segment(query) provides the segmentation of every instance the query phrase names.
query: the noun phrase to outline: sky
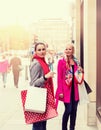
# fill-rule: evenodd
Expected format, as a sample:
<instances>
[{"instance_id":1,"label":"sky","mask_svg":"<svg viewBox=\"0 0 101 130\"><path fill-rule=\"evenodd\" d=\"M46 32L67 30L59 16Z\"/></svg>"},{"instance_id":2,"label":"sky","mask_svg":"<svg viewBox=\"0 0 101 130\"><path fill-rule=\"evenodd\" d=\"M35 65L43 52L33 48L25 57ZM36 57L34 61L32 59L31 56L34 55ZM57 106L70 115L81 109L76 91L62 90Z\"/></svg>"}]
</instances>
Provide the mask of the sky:
<instances>
[{"instance_id":1,"label":"sky","mask_svg":"<svg viewBox=\"0 0 101 130\"><path fill-rule=\"evenodd\" d=\"M41 19L57 18L68 19L69 15L69 7L70 3L76 1L74 0L0 0L0 26L5 26L15 24L24 24L22 25L27 26L33 22L38 20Z\"/></svg>"}]
</instances>

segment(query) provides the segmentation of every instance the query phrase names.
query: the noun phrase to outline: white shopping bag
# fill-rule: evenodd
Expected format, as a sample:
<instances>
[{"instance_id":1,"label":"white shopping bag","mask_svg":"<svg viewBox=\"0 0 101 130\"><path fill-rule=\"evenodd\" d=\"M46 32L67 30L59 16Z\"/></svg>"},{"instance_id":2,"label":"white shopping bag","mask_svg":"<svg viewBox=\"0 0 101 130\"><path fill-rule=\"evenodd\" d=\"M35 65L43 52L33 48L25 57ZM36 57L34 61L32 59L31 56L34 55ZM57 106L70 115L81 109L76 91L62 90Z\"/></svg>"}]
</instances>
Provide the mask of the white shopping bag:
<instances>
[{"instance_id":1,"label":"white shopping bag","mask_svg":"<svg viewBox=\"0 0 101 130\"><path fill-rule=\"evenodd\" d=\"M25 111L27 111L39 113L44 113L46 110L46 103L47 93L47 89L45 88L33 87L29 87L27 91L27 94L25 104Z\"/></svg>"},{"instance_id":2,"label":"white shopping bag","mask_svg":"<svg viewBox=\"0 0 101 130\"><path fill-rule=\"evenodd\" d=\"M80 100L79 98L79 104L85 104L89 103L89 99L85 86L84 82L81 83L83 84L79 84L78 88L79 86L79 96Z\"/></svg>"}]
</instances>

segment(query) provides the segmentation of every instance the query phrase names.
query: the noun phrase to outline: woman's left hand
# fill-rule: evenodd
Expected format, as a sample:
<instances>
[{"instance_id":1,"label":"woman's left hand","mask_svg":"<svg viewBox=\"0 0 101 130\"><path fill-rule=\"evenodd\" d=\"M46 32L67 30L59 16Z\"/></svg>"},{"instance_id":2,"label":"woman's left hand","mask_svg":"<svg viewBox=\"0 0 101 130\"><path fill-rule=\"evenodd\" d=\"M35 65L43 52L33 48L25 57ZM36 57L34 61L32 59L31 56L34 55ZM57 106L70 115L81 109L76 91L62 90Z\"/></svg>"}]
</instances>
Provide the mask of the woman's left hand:
<instances>
[{"instance_id":1,"label":"woman's left hand","mask_svg":"<svg viewBox=\"0 0 101 130\"><path fill-rule=\"evenodd\" d=\"M79 65L78 70L83 73L84 73L84 71L82 67L80 66Z\"/></svg>"}]
</instances>

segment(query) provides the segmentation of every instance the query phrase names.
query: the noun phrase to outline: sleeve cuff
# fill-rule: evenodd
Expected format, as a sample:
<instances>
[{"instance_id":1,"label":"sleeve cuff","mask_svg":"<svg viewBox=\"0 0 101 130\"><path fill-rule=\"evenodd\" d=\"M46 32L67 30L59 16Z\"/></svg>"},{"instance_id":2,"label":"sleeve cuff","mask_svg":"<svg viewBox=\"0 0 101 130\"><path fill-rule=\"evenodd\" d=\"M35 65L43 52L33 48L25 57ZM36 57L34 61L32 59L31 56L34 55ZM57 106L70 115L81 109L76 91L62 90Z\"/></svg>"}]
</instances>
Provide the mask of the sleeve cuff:
<instances>
[{"instance_id":1,"label":"sleeve cuff","mask_svg":"<svg viewBox=\"0 0 101 130\"><path fill-rule=\"evenodd\" d=\"M44 80L46 80L48 79L44 77L46 76L43 76Z\"/></svg>"}]
</instances>

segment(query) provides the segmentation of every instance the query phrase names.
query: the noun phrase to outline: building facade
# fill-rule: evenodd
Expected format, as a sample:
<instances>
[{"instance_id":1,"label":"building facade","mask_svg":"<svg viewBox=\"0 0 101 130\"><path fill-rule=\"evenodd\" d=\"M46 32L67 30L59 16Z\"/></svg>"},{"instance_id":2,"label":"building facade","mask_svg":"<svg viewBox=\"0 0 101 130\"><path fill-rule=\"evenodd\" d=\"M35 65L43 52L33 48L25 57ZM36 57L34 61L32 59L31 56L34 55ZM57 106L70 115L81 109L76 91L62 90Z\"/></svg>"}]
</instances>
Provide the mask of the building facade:
<instances>
[{"instance_id":1,"label":"building facade","mask_svg":"<svg viewBox=\"0 0 101 130\"><path fill-rule=\"evenodd\" d=\"M101 8L101 1L99 0L76 0L76 38L77 38L76 41L77 42L76 46L78 46L77 56L80 58L82 66L84 67L85 74L85 78L91 87L93 91L89 96L90 98L90 102L87 106L87 124L90 125L97 125L98 129L99 130L101 129L101 90L101 82L100 78L101 72L100 73L101 67L101 59L100 61L101 53L100 49L101 45L101 14L100 16ZM77 20L79 19L80 21ZM79 21L79 25L78 23Z\"/></svg>"},{"instance_id":2,"label":"building facade","mask_svg":"<svg viewBox=\"0 0 101 130\"><path fill-rule=\"evenodd\" d=\"M60 19L42 19L40 20L36 23L33 23L33 33L31 34L36 34L38 37L38 41L42 41L49 45L49 48L55 50L57 52L58 52L62 51L62 47L64 51L64 47L68 42L69 44L72 40L72 30L71 26L68 21Z\"/></svg>"}]
</instances>

